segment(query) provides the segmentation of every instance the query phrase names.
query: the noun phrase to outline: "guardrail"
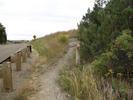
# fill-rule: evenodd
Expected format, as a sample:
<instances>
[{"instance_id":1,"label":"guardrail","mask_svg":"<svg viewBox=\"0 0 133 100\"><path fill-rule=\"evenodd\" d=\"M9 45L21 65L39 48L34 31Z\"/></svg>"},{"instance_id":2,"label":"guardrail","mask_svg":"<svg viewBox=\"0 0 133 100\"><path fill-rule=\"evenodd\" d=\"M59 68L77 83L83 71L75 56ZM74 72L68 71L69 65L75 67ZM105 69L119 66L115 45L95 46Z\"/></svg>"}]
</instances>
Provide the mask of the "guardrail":
<instances>
[{"instance_id":1,"label":"guardrail","mask_svg":"<svg viewBox=\"0 0 133 100\"><path fill-rule=\"evenodd\" d=\"M27 46L27 47L13 54L10 54L12 55L1 63L3 64L0 64L0 78L3 78L3 91L4 93L13 91L12 78L12 68L11 63L15 63L16 67L16 71L21 71L21 63L26 63L27 61L26 62L26 57L30 57L30 52L33 52L31 50L31 46Z\"/></svg>"}]
</instances>

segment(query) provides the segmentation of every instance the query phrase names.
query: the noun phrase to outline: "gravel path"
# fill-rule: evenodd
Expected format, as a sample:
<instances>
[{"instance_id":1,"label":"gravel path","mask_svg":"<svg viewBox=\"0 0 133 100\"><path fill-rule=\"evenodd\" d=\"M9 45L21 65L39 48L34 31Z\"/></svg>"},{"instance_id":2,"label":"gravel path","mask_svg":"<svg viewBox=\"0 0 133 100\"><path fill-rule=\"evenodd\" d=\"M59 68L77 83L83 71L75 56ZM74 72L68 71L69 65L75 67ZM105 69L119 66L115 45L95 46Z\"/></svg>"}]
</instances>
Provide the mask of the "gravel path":
<instances>
[{"instance_id":1,"label":"gravel path","mask_svg":"<svg viewBox=\"0 0 133 100\"><path fill-rule=\"evenodd\" d=\"M58 71L62 69L62 66L67 63L67 59L72 56L74 48L77 42L73 41L69 43L69 47L67 52L64 56L63 58L59 59L59 60L54 66L50 66L40 78L39 78L41 81L42 86L39 88L41 89L38 93L31 97L30 98L29 100L71 100L69 95L67 93L63 93L60 89L60 88L57 83L56 81L58 77Z\"/></svg>"}]
</instances>

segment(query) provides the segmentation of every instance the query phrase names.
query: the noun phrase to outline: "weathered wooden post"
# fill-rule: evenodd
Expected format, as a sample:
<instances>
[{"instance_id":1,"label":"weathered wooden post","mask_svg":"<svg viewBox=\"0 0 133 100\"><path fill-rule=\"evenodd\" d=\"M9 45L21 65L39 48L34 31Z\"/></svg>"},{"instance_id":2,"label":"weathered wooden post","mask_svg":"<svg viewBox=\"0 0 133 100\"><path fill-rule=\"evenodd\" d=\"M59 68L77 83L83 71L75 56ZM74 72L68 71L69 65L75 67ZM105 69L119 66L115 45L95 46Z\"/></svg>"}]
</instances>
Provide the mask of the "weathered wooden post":
<instances>
[{"instance_id":1,"label":"weathered wooden post","mask_svg":"<svg viewBox=\"0 0 133 100\"><path fill-rule=\"evenodd\" d=\"M2 64L0 64L0 78L3 78L3 73L2 68Z\"/></svg>"},{"instance_id":2,"label":"weathered wooden post","mask_svg":"<svg viewBox=\"0 0 133 100\"><path fill-rule=\"evenodd\" d=\"M16 63L16 55L15 54L11 54L11 63Z\"/></svg>"},{"instance_id":3,"label":"weathered wooden post","mask_svg":"<svg viewBox=\"0 0 133 100\"><path fill-rule=\"evenodd\" d=\"M3 62L2 64L3 68L2 66L3 72L3 91L6 92L11 92L13 90L12 81L12 72L11 68L12 70L11 66L11 62Z\"/></svg>"},{"instance_id":4,"label":"weathered wooden post","mask_svg":"<svg viewBox=\"0 0 133 100\"><path fill-rule=\"evenodd\" d=\"M30 47L27 46L27 57L30 57Z\"/></svg>"},{"instance_id":5,"label":"weathered wooden post","mask_svg":"<svg viewBox=\"0 0 133 100\"><path fill-rule=\"evenodd\" d=\"M18 51L18 54L19 52L22 58L22 51Z\"/></svg>"},{"instance_id":6,"label":"weathered wooden post","mask_svg":"<svg viewBox=\"0 0 133 100\"><path fill-rule=\"evenodd\" d=\"M21 71L21 53L16 53L16 71Z\"/></svg>"},{"instance_id":7,"label":"weathered wooden post","mask_svg":"<svg viewBox=\"0 0 133 100\"><path fill-rule=\"evenodd\" d=\"M80 62L80 51L79 53L80 48L80 44L78 43L77 42L76 53L76 64L79 64Z\"/></svg>"},{"instance_id":8,"label":"weathered wooden post","mask_svg":"<svg viewBox=\"0 0 133 100\"><path fill-rule=\"evenodd\" d=\"M26 63L26 49L23 49L22 52L22 62L25 63Z\"/></svg>"},{"instance_id":9,"label":"weathered wooden post","mask_svg":"<svg viewBox=\"0 0 133 100\"><path fill-rule=\"evenodd\" d=\"M11 55L11 63L16 63L16 71L21 71L21 53L19 51L18 53L12 54Z\"/></svg>"}]
</instances>

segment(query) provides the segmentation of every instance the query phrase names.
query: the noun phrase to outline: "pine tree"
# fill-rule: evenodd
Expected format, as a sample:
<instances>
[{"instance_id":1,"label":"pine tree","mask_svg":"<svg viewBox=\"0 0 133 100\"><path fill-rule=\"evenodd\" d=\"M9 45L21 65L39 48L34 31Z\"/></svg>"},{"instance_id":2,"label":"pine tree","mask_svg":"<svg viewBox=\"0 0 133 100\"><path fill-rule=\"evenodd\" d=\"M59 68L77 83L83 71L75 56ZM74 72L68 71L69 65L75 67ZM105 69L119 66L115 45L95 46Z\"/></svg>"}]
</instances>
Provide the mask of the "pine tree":
<instances>
[{"instance_id":1,"label":"pine tree","mask_svg":"<svg viewBox=\"0 0 133 100\"><path fill-rule=\"evenodd\" d=\"M96 0L92 11L91 12L89 8L88 11L83 17L82 20L78 26L79 31L78 32L79 38L78 38L81 43L81 48L82 46L81 53L81 57L85 58L83 59L87 59L93 57L95 57L94 58L107 51L109 51L113 43L111 42L114 41L120 34L121 36L121 32L126 29L130 29L132 32L132 37L133 35L133 22L132 24L133 18L133 4L132 0L111 0L107 2L108 1L102 0ZM105 6L103 9L103 5Z\"/></svg>"},{"instance_id":2,"label":"pine tree","mask_svg":"<svg viewBox=\"0 0 133 100\"><path fill-rule=\"evenodd\" d=\"M0 43L6 43L7 39L6 30L4 26L0 23Z\"/></svg>"}]
</instances>

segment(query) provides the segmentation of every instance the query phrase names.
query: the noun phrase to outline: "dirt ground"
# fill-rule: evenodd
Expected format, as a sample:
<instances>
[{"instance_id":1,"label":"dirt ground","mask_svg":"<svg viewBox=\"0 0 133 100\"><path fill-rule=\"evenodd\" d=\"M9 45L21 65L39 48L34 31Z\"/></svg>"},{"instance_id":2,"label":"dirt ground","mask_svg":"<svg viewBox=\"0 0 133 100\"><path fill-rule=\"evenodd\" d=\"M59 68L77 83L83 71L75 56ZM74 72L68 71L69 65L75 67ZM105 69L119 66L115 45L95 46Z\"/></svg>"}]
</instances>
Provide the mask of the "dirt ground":
<instances>
[{"instance_id":1,"label":"dirt ground","mask_svg":"<svg viewBox=\"0 0 133 100\"><path fill-rule=\"evenodd\" d=\"M36 93L31 95L28 99L29 100L71 100L70 96L66 93L62 92L57 82L56 83L58 76L58 72L63 69L62 65L63 66L67 63L67 59L72 56L73 56L73 52L74 48L75 47L77 43L76 39L73 39L72 37L70 44L69 42L69 46L67 52L64 56L64 57L59 59L55 65L54 63L54 65L47 68L45 72L45 73L40 76L36 75L33 76L35 76L34 79L36 79L32 82L36 84L36 82L41 83L37 86L39 86L37 90L40 90Z\"/></svg>"}]
</instances>

